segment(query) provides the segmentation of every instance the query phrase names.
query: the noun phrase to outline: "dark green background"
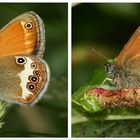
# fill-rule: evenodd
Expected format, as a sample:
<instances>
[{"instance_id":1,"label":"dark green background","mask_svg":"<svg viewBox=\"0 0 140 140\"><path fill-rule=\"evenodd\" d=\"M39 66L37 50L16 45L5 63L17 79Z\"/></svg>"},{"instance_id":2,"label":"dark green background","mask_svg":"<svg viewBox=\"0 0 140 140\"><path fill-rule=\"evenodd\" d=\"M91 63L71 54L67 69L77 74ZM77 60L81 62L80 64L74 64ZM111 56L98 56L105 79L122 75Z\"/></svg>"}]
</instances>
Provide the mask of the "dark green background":
<instances>
[{"instance_id":1,"label":"dark green background","mask_svg":"<svg viewBox=\"0 0 140 140\"><path fill-rule=\"evenodd\" d=\"M79 4L75 6L73 6L72 13L72 41L73 55L76 57L73 57L73 61L72 65L73 75L72 82L73 86L73 91L75 91L82 85L89 81L93 75L95 69L100 69L100 68L104 69L104 66L105 60L98 55L94 52L91 53L88 47L92 47L101 53L105 56L110 59L114 59L120 52L131 36L137 28L139 26L140 20L140 4L136 4L122 3L123 4L115 3L105 3L107 4L101 3L102 4L94 3L85 3L83 4Z\"/></svg>"},{"instance_id":2,"label":"dark green background","mask_svg":"<svg viewBox=\"0 0 140 140\"><path fill-rule=\"evenodd\" d=\"M23 107L16 105L12 105L8 110L6 115L4 119L5 124L1 130L0 135L3 136L37 136L41 137L46 136L44 137L51 136L67 136L67 73L68 75L67 68L67 52L68 48L67 41L68 36L67 27L67 21L68 17L67 8L67 4L63 3L58 4L53 3L46 4L48 3L36 3L20 4L16 3L8 4L4 4L0 3L0 28L7 24L10 20L23 13L31 10L37 13L42 19L45 25L46 31L46 48L44 58L50 66L51 74L51 79L48 91L39 102L35 106L31 107Z\"/></svg>"}]
</instances>

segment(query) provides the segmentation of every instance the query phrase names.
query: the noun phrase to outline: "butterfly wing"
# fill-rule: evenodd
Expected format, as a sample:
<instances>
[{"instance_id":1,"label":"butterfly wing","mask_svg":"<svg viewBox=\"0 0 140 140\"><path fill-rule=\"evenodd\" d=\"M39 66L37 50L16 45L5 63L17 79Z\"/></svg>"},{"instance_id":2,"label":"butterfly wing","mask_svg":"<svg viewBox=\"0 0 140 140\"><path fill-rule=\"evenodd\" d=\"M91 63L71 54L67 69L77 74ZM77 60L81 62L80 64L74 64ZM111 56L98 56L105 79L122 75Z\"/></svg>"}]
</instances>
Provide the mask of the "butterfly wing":
<instances>
[{"instance_id":1,"label":"butterfly wing","mask_svg":"<svg viewBox=\"0 0 140 140\"><path fill-rule=\"evenodd\" d=\"M4 27L0 30L0 54L1 56L12 55L18 55L20 54L25 55L29 55L34 54L40 56L38 57L42 57L44 52L45 46L45 30L43 22L39 16L35 13L31 11L23 14L14 19L10 22Z\"/></svg>"},{"instance_id":2,"label":"butterfly wing","mask_svg":"<svg viewBox=\"0 0 140 140\"><path fill-rule=\"evenodd\" d=\"M127 61L131 61L129 60L134 59L140 55L140 27L138 27L138 28L127 43L124 47L123 49L117 58L116 61L117 66L123 66L125 62L126 63Z\"/></svg>"},{"instance_id":3,"label":"butterfly wing","mask_svg":"<svg viewBox=\"0 0 140 140\"><path fill-rule=\"evenodd\" d=\"M0 98L5 101L10 102L16 103L24 105L31 105L35 104L42 95L43 94L44 94L48 86L50 79L50 73L49 68L46 62L40 58L36 56L1 56L0 59L1 64L0 67Z\"/></svg>"},{"instance_id":4,"label":"butterfly wing","mask_svg":"<svg viewBox=\"0 0 140 140\"><path fill-rule=\"evenodd\" d=\"M122 69L123 80L121 76L120 78L121 80L128 84L128 86L133 88L135 87L139 87L140 85L140 77L139 79L140 75L140 27L138 27L138 28L128 42L124 47L120 54L119 55L116 60L116 66L120 69ZM127 79L128 77L129 82L129 84L127 80Z\"/></svg>"}]
</instances>

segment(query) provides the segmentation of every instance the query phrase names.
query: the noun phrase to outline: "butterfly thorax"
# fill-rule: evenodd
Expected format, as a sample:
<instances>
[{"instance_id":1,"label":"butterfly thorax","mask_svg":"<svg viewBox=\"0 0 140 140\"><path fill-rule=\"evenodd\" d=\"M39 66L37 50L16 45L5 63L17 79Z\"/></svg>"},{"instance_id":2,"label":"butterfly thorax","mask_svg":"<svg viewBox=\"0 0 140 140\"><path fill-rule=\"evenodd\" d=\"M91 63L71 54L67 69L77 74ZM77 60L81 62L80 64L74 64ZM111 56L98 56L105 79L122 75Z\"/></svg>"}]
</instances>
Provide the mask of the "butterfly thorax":
<instances>
[{"instance_id":1,"label":"butterfly thorax","mask_svg":"<svg viewBox=\"0 0 140 140\"><path fill-rule=\"evenodd\" d=\"M130 88L130 87L132 88L137 87L137 83L136 85L135 81L134 82L132 78L133 76L131 72L131 69L127 69L124 65L124 67L119 67L113 62L114 63L110 62L107 62L105 65L105 71L106 71L108 75L108 79L109 78L113 80L112 83L113 85L114 83L117 87L118 88ZM135 77L134 81L135 79L136 79Z\"/></svg>"}]
</instances>

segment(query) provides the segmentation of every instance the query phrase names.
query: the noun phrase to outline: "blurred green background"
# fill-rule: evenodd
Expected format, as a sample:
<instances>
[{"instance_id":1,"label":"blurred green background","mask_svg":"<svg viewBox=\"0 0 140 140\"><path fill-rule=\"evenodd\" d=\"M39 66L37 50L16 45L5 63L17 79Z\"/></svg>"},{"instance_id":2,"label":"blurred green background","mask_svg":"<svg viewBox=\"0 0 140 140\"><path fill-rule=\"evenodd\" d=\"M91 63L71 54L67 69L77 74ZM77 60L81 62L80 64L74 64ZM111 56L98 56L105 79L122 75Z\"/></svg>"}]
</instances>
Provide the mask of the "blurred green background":
<instances>
[{"instance_id":1,"label":"blurred green background","mask_svg":"<svg viewBox=\"0 0 140 140\"><path fill-rule=\"evenodd\" d=\"M98 51L107 58L112 59L116 58L125 45L139 25L140 23L140 4L136 3L79 3L75 3L72 8L72 94L74 94L73 99L79 99L79 100L86 88L88 88L93 85L101 85L101 84L106 76L104 69L104 63L107 61L104 59L95 52L90 51L89 47L92 47ZM84 109L77 105L78 104L73 103L72 120L72 135L75 137L139 137L140 126L139 119L140 109L116 109L112 110L108 109L97 113L87 113Z\"/></svg>"},{"instance_id":2,"label":"blurred green background","mask_svg":"<svg viewBox=\"0 0 140 140\"><path fill-rule=\"evenodd\" d=\"M94 73L95 69L104 69L104 66L105 60L96 53L95 52L91 52L88 47L92 47L98 51L106 57L110 59L114 59L120 52L131 36L137 28L139 26L140 20L140 4L130 4L126 3L122 4L116 3L105 3L107 4L101 3L102 4L94 3L85 3L81 4L78 4L72 7L72 49L73 55L72 60L72 64L73 76L72 74L73 91L76 91L80 86L84 84L88 81L90 80Z\"/></svg>"},{"instance_id":3,"label":"blurred green background","mask_svg":"<svg viewBox=\"0 0 140 140\"><path fill-rule=\"evenodd\" d=\"M39 102L35 106L31 107L23 107L16 105L12 105L8 110L3 120L5 123L1 129L0 136L36 136L43 137L52 136L56 136L67 137L67 77L68 73L67 66L67 53L68 48L67 41L68 36L67 27L67 22L68 16L67 9L68 7L66 3L30 3L26 4L26 3L22 4L14 3L5 4L0 3L0 28L7 24L10 20L23 13L31 10L37 13L42 19L45 25L46 31L46 48L44 58L50 66L51 74L51 79L49 87L47 92Z\"/></svg>"}]
</instances>

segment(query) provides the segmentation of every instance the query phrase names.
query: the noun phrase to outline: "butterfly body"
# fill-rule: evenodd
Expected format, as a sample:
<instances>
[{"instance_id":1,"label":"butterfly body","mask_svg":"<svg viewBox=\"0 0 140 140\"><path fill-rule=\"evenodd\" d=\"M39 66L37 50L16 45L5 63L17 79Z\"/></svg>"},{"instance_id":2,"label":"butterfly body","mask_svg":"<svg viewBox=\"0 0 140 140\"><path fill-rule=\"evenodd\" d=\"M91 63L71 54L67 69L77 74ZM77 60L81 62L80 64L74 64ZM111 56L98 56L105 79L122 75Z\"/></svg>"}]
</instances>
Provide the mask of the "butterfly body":
<instances>
[{"instance_id":1,"label":"butterfly body","mask_svg":"<svg viewBox=\"0 0 140 140\"><path fill-rule=\"evenodd\" d=\"M117 65L111 63L107 63L106 65L105 63L105 70L107 73L109 78L113 80L112 83L118 86L116 87L119 88L130 88L128 87L132 88L136 88L136 86L133 82L131 78L132 75L131 75L130 71L125 68L118 68Z\"/></svg>"},{"instance_id":2,"label":"butterfly body","mask_svg":"<svg viewBox=\"0 0 140 140\"><path fill-rule=\"evenodd\" d=\"M6 101L12 103L17 103L23 105L31 105L35 104L42 95L46 92L50 79L50 72L48 64L41 58L43 56L45 48L45 30L43 22L39 16L35 13L31 11L30 11L21 15L14 19L10 22L4 27L0 30L0 100Z\"/></svg>"}]
</instances>

